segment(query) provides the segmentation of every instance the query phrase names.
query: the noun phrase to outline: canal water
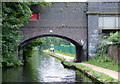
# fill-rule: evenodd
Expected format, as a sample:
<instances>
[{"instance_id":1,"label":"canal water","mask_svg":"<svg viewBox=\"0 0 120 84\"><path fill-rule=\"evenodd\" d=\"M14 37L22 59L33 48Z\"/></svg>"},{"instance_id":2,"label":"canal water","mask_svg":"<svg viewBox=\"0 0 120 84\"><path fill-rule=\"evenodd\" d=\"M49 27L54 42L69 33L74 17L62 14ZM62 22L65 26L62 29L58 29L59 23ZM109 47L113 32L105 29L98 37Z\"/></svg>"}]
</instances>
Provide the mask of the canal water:
<instances>
[{"instance_id":1,"label":"canal water","mask_svg":"<svg viewBox=\"0 0 120 84\"><path fill-rule=\"evenodd\" d=\"M41 54L37 49L36 52L35 50L32 58L29 62L25 64L25 66L13 68L5 69L3 69L2 74L2 79L3 77L2 81L5 82L92 82L92 80L82 73L76 70L72 70L64 68L60 61L61 60L59 60L44 53Z\"/></svg>"}]
</instances>

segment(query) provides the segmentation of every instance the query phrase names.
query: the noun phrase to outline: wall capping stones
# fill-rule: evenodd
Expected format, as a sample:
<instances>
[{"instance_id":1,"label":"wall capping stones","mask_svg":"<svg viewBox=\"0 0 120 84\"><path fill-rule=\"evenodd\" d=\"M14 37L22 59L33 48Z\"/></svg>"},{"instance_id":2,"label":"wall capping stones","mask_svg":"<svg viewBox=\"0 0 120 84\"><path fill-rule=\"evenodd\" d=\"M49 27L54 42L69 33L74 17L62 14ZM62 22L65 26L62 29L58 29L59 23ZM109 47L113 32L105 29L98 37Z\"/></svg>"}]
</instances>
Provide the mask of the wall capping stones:
<instances>
[{"instance_id":1,"label":"wall capping stones","mask_svg":"<svg viewBox=\"0 0 120 84\"><path fill-rule=\"evenodd\" d=\"M101 15L105 15L103 14L108 15L120 15L120 12L87 12L88 15L98 15L96 14Z\"/></svg>"}]
</instances>

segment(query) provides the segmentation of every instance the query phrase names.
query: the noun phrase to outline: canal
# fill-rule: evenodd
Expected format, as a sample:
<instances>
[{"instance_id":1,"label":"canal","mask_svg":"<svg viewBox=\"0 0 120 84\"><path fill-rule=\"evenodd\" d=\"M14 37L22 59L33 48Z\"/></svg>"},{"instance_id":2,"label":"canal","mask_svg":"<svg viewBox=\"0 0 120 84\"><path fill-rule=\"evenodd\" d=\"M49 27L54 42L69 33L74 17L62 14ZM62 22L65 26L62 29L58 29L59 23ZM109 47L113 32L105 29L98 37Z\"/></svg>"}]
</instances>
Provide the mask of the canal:
<instances>
[{"instance_id":1,"label":"canal","mask_svg":"<svg viewBox=\"0 0 120 84\"><path fill-rule=\"evenodd\" d=\"M3 68L2 74L2 78L3 82L92 82L92 80L82 73L76 70L73 70L64 68L62 64L61 65L61 61L44 53L41 53L37 50L35 50L33 54L33 56L31 60L23 66L14 68L4 69Z\"/></svg>"}]
</instances>

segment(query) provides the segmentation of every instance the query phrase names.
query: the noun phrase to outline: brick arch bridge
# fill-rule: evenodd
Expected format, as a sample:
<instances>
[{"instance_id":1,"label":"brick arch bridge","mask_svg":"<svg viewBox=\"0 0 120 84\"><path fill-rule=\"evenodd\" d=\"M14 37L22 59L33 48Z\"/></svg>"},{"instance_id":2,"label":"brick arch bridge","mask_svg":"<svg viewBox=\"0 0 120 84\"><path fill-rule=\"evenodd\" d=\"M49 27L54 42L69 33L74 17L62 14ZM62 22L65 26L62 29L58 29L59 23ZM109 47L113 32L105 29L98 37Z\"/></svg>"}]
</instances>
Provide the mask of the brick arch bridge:
<instances>
[{"instance_id":1,"label":"brick arch bridge","mask_svg":"<svg viewBox=\"0 0 120 84\"><path fill-rule=\"evenodd\" d=\"M100 42L98 41L102 39L101 38L100 36L103 30L99 28L99 17L104 16L111 16L109 17L115 16L120 14L119 9L119 2L79 2L66 3L62 2L58 2L54 3L49 7L42 8L38 6L35 5L31 6L31 10L34 11L32 12L38 14L38 19L34 20L30 20L27 24L26 22L22 28L20 28L21 32L20 35L23 36L19 39L21 40L19 47L21 46L30 40L34 38L36 38L44 36L54 36L62 38L68 40L73 43L76 47L76 55L77 61L82 61L87 60L91 57L95 55L94 54L96 51L97 44Z\"/></svg>"},{"instance_id":2,"label":"brick arch bridge","mask_svg":"<svg viewBox=\"0 0 120 84\"><path fill-rule=\"evenodd\" d=\"M87 3L70 3L69 6L65 3L61 2L63 3L55 3L51 5L51 7L40 8L40 7L35 5L31 7L31 9L34 13L38 14L38 19L34 20L30 20L27 24L26 22L22 28L20 28L21 32L20 34L22 37L20 38L21 42L19 44L19 48L23 46L24 44L30 40L41 37L48 36L53 36L62 38L67 40L74 44L76 47L76 61L82 61L87 60L87 26L87 16L85 12L87 11Z\"/></svg>"},{"instance_id":3,"label":"brick arch bridge","mask_svg":"<svg viewBox=\"0 0 120 84\"><path fill-rule=\"evenodd\" d=\"M47 36L52 37L56 37L64 39L70 42L75 45L76 53L76 60L74 61L79 62L86 60L85 59L84 52L82 44L77 42L76 40L72 39L67 36L67 37L62 35L54 34L40 34L38 35L37 35L33 37L30 36L30 37L24 40L20 43L18 47L19 49L19 50L27 43L32 40L43 37L49 37Z\"/></svg>"}]
</instances>

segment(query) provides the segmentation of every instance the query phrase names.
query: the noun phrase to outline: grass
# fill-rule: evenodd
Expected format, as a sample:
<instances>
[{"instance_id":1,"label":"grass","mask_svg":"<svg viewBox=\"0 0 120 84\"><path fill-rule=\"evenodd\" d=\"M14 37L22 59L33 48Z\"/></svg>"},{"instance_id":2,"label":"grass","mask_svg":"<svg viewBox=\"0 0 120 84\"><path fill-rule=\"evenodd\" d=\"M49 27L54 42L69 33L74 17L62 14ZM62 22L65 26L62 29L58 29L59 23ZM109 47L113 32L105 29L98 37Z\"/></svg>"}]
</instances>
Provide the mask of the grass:
<instances>
[{"instance_id":1,"label":"grass","mask_svg":"<svg viewBox=\"0 0 120 84\"><path fill-rule=\"evenodd\" d=\"M118 70L118 65L120 68L120 65L116 64L118 63L110 62L99 62L95 60L88 60L90 61L86 61L83 63L87 63L98 66L99 67L101 67L112 70L119 72L120 72L119 68Z\"/></svg>"},{"instance_id":2,"label":"grass","mask_svg":"<svg viewBox=\"0 0 120 84\"><path fill-rule=\"evenodd\" d=\"M98 59L93 59L88 61L86 61L82 63L86 63L94 65L100 67L104 67L102 68L113 70L119 72L120 72L120 69L117 68L120 67L120 63L119 65L113 61L107 62L100 62L96 60ZM75 60L75 54L65 53L57 51L54 52L57 53L68 56L73 57ZM62 57L57 55L57 57L58 57L64 61L66 59ZM101 59L105 59L103 58L97 58L100 60ZM51 53L50 50L49 53ZM52 54L54 54L53 52Z\"/></svg>"},{"instance_id":3,"label":"grass","mask_svg":"<svg viewBox=\"0 0 120 84\"><path fill-rule=\"evenodd\" d=\"M73 57L75 60L75 54L66 53L55 50L55 53L57 53L68 56Z\"/></svg>"},{"instance_id":4,"label":"grass","mask_svg":"<svg viewBox=\"0 0 120 84\"><path fill-rule=\"evenodd\" d=\"M47 50L43 51L50 55L54 57L60 59L58 60L65 61L67 59L63 57L55 54L54 52L50 52L49 50L45 51Z\"/></svg>"},{"instance_id":5,"label":"grass","mask_svg":"<svg viewBox=\"0 0 120 84\"><path fill-rule=\"evenodd\" d=\"M74 66L78 69L88 74L88 76L91 76L95 78L101 82L118 82L118 80L111 77L105 74L94 70L86 66L82 65L72 62L65 62L62 64L69 66Z\"/></svg>"},{"instance_id":6,"label":"grass","mask_svg":"<svg viewBox=\"0 0 120 84\"><path fill-rule=\"evenodd\" d=\"M111 77L105 74L94 70L86 66L82 65L72 62L67 62L64 60L67 60L63 57L55 54L55 53L49 51L47 52L50 56L51 55L61 60L61 61L65 61L62 63L65 65L70 67L75 66L77 69L82 71L83 72L87 73L89 77L90 76L93 77L101 82L118 82L118 80ZM97 63L94 61L95 62L91 61L91 63L97 64L99 63ZM61 52L58 54L63 54ZM64 55L66 55L65 53ZM90 62L89 60L88 62ZM45 50L45 52L46 52L46 51ZM57 52L56 51L56 53L57 53ZM68 54L67 55L68 57ZM102 63L102 65L103 65L103 64Z\"/></svg>"}]
</instances>

